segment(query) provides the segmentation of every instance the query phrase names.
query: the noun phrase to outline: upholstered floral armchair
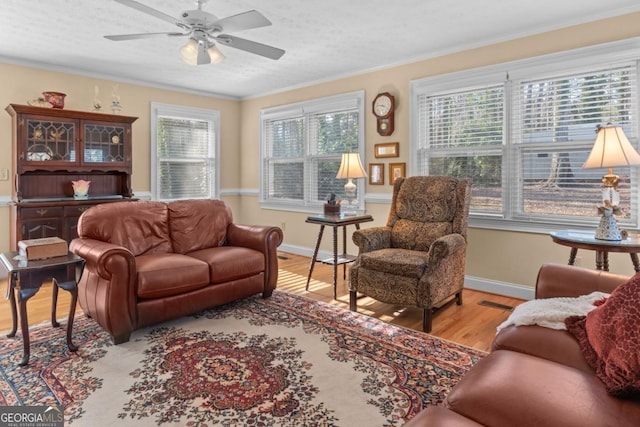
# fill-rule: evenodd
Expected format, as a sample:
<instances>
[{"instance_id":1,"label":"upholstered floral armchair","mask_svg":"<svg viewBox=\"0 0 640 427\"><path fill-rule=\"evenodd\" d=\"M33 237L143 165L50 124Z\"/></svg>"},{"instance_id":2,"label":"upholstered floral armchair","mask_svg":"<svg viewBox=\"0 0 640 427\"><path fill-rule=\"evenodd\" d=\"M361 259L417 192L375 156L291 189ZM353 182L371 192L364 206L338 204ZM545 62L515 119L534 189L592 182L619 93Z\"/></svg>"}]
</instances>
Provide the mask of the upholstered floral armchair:
<instances>
[{"instance_id":1,"label":"upholstered floral armchair","mask_svg":"<svg viewBox=\"0 0 640 427\"><path fill-rule=\"evenodd\" d=\"M443 176L418 176L396 179L390 211L386 226L354 231L353 240L360 250L358 256L350 270L350 309L356 312L358 292L388 304L423 308L423 331L431 332L432 314L435 309L441 307L454 297L458 305L462 304L462 292L464 280L467 242L467 232L471 182L467 180Z\"/></svg>"}]
</instances>

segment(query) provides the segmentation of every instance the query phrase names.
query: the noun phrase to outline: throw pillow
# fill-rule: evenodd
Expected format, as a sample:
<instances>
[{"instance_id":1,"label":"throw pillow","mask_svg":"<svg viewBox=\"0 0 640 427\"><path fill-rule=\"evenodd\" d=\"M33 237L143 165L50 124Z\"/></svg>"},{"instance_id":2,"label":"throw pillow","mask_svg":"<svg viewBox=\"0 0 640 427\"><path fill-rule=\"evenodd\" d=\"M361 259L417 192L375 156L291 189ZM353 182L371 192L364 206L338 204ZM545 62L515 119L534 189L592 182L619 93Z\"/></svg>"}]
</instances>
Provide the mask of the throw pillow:
<instances>
[{"instance_id":1,"label":"throw pillow","mask_svg":"<svg viewBox=\"0 0 640 427\"><path fill-rule=\"evenodd\" d=\"M615 289L609 298L585 316L570 316L565 321L568 331L576 337L587 362L592 366L610 394L622 397L629 397L640 393L640 273L636 273L629 281Z\"/></svg>"}]
</instances>

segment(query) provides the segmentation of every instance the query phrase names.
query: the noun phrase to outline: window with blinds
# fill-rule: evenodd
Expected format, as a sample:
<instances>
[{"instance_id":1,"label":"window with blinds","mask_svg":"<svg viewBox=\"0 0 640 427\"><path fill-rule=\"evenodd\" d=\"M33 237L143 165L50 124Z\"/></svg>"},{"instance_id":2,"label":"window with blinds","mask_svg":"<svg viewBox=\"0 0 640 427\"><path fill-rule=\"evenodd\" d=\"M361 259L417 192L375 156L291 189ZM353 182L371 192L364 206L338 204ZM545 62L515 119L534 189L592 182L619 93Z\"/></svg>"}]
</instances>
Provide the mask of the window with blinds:
<instances>
[{"instance_id":1,"label":"window with blinds","mask_svg":"<svg viewBox=\"0 0 640 427\"><path fill-rule=\"evenodd\" d=\"M598 220L597 206L602 204L602 176L608 172L603 169L581 169L592 148L596 137L596 126L610 123L621 126L634 146L638 146L638 99L637 90L639 49L603 49L603 54L586 51L556 56L552 59L538 59L412 81L412 173L420 175L448 175L472 179L471 220L477 219L482 224L493 221L512 221L530 224L596 224ZM623 215L618 217L620 224L637 227L638 186L637 167L619 167L613 172L621 177L619 187Z\"/></svg>"},{"instance_id":2,"label":"window with blinds","mask_svg":"<svg viewBox=\"0 0 640 427\"><path fill-rule=\"evenodd\" d=\"M500 85L477 88L431 96L424 93L418 97L420 115L418 153L418 175L446 175L472 179L473 184L470 210L498 213L502 213L502 160L504 117L504 87Z\"/></svg>"},{"instance_id":3,"label":"window with blinds","mask_svg":"<svg viewBox=\"0 0 640 427\"><path fill-rule=\"evenodd\" d=\"M152 192L155 200L201 199L216 197L217 148L219 113L216 111L158 104L152 104Z\"/></svg>"},{"instance_id":4,"label":"window with blinds","mask_svg":"<svg viewBox=\"0 0 640 427\"><path fill-rule=\"evenodd\" d=\"M261 206L272 208L297 209L308 207L314 208L322 205L333 192L339 198L343 197L345 180L335 178L340 165L342 152L359 152L363 158L364 145L363 138L364 93L358 92L267 109L261 112L261 144L262 152L261 195ZM364 183L357 183L359 196L364 192ZM361 209L365 207L363 198L359 197Z\"/></svg>"},{"instance_id":5,"label":"window with blinds","mask_svg":"<svg viewBox=\"0 0 640 427\"><path fill-rule=\"evenodd\" d=\"M517 196L514 200L518 214L527 217L539 215L560 215L572 217L593 217L597 206L601 203L602 177L606 170L581 169L593 146L596 135L596 126L611 123L622 126L628 138L637 146L635 109L637 104L636 85L636 64L628 65L553 78L518 81L514 96L513 144L515 173L520 177L521 183L517 189ZM621 208L624 215L618 219L631 219L631 186L632 180L630 167L615 168L615 173L620 176Z\"/></svg>"}]
</instances>

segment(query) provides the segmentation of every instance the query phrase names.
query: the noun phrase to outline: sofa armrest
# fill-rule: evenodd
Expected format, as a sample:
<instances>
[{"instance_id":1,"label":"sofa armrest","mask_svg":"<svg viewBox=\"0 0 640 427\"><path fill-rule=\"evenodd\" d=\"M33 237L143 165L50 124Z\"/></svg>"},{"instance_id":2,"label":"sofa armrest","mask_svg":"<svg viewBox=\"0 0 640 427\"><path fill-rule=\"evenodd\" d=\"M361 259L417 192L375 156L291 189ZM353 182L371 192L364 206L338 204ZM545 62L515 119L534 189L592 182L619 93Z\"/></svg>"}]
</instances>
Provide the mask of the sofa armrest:
<instances>
[{"instance_id":1,"label":"sofa armrest","mask_svg":"<svg viewBox=\"0 0 640 427\"><path fill-rule=\"evenodd\" d=\"M88 238L75 238L70 245L70 250L85 260L84 269L78 287L78 300L84 312L99 323L110 334L116 344L127 341L136 323L136 298L135 294L136 268L135 259L132 253L125 248L105 242Z\"/></svg>"},{"instance_id":2,"label":"sofa armrest","mask_svg":"<svg viewBox=\"0 0 640 427\"><path fill-rule=\"evenodd\" d=\"M595 291L610 293L618 286L626 282L630 277L602 271L586 269L581 267L558 264L544 264L540 269L537 277L535 299L557 297L575 297L589 294Z\"/></svg>"},{"instance_id":3,"label":"sofa armrest","mask_svg":"<svg viewBox=\"0 0 640 427\"><path fill-rule=\"evenodd\" d=\"M381 249L388 248L391 246L391 227L382 226L380 227L373 227L354 231L352 235L352 239L359 249L359 253L363 253Z\"/></svg>"},{"instance_id":4,"label":"sofa armrest","mask_svg":"<svg viewBox=\"0 0 640 427\"><path fill-rule=\"evenodd\" d=\"M283 231L278 227L272 226L250 225L245 225L230 223L227 229L227 235L226 244L230 246L244 247L256 250L264 254L265 260L265 288L262 294L266 297L271 295L277 284L278 272L278 264L277 249L283 240Z\"/></svg>"}]
</instances>

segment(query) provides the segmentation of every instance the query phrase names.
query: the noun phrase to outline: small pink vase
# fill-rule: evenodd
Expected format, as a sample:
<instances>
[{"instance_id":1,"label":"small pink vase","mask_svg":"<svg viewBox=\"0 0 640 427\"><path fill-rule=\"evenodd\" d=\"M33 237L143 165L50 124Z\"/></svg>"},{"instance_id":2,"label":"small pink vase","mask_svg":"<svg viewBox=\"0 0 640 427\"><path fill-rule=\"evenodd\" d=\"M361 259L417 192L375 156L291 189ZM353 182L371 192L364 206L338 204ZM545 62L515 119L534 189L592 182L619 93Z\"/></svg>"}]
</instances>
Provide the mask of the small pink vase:
<instances>
[{"instance_id":1,"label":"small pink vase","mask_svg":"<svg viewBox=\"0 0 640 427\"><path fill-rule=\"evenodd\" d=\"M72 181L72 185L74 190L74 198L77 199L84 199L88 198L88 192L91 181L79 180L77 181Z\"/></svg>"}]
</instances>

